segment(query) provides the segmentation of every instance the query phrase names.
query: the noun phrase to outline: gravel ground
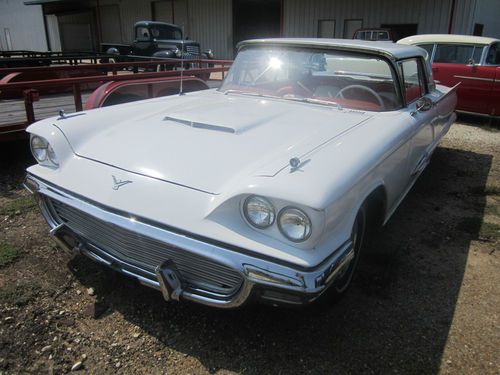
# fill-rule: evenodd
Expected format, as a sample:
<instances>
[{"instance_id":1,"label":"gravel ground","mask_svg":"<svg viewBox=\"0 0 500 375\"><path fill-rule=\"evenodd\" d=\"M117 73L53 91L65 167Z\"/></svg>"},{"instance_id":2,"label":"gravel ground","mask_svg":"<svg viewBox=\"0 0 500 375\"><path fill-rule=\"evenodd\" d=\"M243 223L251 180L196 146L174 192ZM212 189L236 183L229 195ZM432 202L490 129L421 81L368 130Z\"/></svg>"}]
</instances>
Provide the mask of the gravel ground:
<instances>
[{"instance_id":1,"label":"gravel ground","mask_svg":"<svg viewBox=\"0 0 500 375\"><path fill-rule=\"evenodd\" d=\"M252 305L236 311L219 311L188 303L165 303L160 294L96 264L81 256L72 256L59 251L47 235L47 227L29 196L20 186L24 168L32 162L24 142L0 146L0 374L84 372L88 373L251 374L273 373L278 374L500 374L500 274L499 270L500 188L500 132L468 117L455 125L437 150L431 163L389 223L378 235L376 242L362 258L358 274L349 293L334 305L295 310Z\"/></svg>"}]
</instances>

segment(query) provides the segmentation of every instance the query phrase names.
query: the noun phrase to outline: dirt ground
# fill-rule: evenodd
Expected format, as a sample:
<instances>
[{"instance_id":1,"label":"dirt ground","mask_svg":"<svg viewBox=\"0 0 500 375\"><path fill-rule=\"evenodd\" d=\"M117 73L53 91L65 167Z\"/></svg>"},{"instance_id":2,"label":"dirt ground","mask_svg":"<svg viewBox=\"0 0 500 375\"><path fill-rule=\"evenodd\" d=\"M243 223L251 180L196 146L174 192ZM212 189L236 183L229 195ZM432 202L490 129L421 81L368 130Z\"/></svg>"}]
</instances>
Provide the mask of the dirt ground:
<instances>
[{"instance_id":1,"label":"dirt ground","mask_svg":"<svg viewBox=\"0 0 500 375\"><path fill-rule=\"evenodd\" d=\"M431 163L389 223L381 232L371 253L365 253L352 288L344 298L332 306L293 310L254 305L233 311L220 311L188 303L165 303L160 293L104 268L81 256L71 256L59 250L48 236L47 227L30 196L21 187L24 168L33 162L24 142L0 146L0 374L29 373L67 373L73 368L79 373L172 374L306 374L500 374L500 245L500 132L472 118L463 118L451 130L437 150Z\"/></svg>"}]
</instances>

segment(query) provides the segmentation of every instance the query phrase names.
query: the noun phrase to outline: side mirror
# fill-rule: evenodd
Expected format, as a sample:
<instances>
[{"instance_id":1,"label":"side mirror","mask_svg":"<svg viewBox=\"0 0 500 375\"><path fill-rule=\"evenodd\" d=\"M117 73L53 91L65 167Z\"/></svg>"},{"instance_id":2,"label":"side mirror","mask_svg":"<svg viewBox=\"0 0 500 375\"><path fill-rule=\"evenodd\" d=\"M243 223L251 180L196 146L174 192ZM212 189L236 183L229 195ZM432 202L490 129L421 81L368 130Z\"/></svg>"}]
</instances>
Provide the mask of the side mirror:
<instances>
[{"instance_id":1,"label":"side mirror","mask_svg":"<svg viewBox=\"0 0 500 375\"><path fill-rule=\"evenodd\" d=\"M472 58L470 59L469 59L466 65L471 67L475 67L477 65L473 58Z\"/></svg>"},{"instance_id":2,"label":"side mirror","mask_svg":"<svg viewBox=\"0 0 500 375\"><path fill-rule=\"evenodd\" d=\"M432 100L426 97L421 97L423 98L418 99L416 103L416 110L419 112L423 112L427 111L431 109L434 103L433 104Z\"/></svg>"}]
</instances>

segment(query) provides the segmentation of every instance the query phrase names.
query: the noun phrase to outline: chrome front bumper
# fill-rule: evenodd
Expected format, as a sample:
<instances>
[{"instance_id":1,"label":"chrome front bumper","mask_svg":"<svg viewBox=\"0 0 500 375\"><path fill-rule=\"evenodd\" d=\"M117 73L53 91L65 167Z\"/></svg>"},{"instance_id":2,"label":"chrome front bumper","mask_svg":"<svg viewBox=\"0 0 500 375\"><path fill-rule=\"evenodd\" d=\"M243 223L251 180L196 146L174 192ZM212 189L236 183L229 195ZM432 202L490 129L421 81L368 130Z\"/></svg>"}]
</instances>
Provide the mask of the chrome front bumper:
<instances>
[{"instance_id":1,"label":"chrome front bumper","mask_svg":"<svg viewBox=\"0 0 500 375\"><path fill-rule=\"evenodd\" d=\"M353 245L349 240L317 266L307 269L275 259L265 259L256 255L250 251L187 233L139 218L124 214L83 199L45 182L32 175L27 175L24 186L36 196L42 212L50 227L50 233L62 248L81 253L98 262L135 278L142 284L161 290L166 300L187 300L219 308L235 308L252 299L256 299L273 304L301 305L314 301L340 275L354 257ZM93 238L84 237L73 229L56 215L47 203L48 200L55 200L102 221L145 237L161 241L167 246L173 246L186 252L191 256L199 256L236 271L241 277L242 283L232 295L223 296L208 292L201 287L186 286L174 262L168 258L157 266L154 273L125 260L95 245Z\"/></svg>"}]
</instances>

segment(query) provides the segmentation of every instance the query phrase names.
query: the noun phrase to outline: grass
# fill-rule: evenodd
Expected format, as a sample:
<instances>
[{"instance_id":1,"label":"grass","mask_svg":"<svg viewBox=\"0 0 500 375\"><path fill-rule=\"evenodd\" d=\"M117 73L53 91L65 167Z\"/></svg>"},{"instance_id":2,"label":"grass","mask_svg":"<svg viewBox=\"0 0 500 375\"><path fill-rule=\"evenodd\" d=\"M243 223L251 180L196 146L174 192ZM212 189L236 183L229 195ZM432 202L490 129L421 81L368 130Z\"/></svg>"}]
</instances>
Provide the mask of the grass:
<instances>
[{"instance_id":1,"label":"grass","mask_svg":"<svg viewBox=\"0 0 500 375\"><path fill-rule=\"evenodd\" d=\"M478 217L466 217L458 224L457 229L464 232L468 233L472 235L477 235L477 238L486 239L491 239L496 240L500 238L500 225L493 223L487 222Z\"/></svg>"},{"instance_id":2,"label":"grass","mask_svg":"<svg viewBox=\"0 0 500 375\"><path fill-rule=\"evenodd\" d=\"M31 283L33 284L10 285L6 286L0 290L0 303L13 305L20 306L24 306L32 301L40 294L41 288L37 283Z\"/></svg>"},{"instance_id":3,"label":"grass","mask_svg":"<svg viewBox=\"0 0 500 375\"><path fill-rule=\"evenodd\" d=\"M473 194L483 196L488 196L488 195L492 196L496 196L500 195L500 186L498 185L487 185L485 186L475 186L470 189L470 192Z\"/></svg>"},{"instance_id":4,"label":"grass","mask_svg":"<svg viewBox=\"0 0 500 375\"><path fill-rule=\"evenodd\" d=\"M487 185L484 190L484 193L487 195L500 195L500 186L498 185Z\"/></svg>"},{"instance_id":5,"label":"grass","mask_svg":"<svg viewBox=\"0 0 500 375\"><path fill-rule=\"evenodd\" d=\"M11 245L7 243L0 243L0 268L12 263L13 262L20 256L18 249Z\"/></svg>"},{"instance_id":6,"label":"grass","mask_svg":"<svg viewBox=\"0 0 500 375\"><path fill-rule=\"evenodd\" d=\"M19 215L27 212L31 210L36 206L36 202L32 196L23 196L23 197L10 201L3 205L0 209L0 216L10 216Z\"/></svg>"},{"instance_id":7,"label":"grass","mask_svg":"<svg viewBox=\"0 0 500 375\"><path fill-rule=\"evenodd\" d=\"M493 223L487 222L483 222L481 226L480 232L479 235L481 238L490 239L494 239L496 240L500 238L500 225Z\"/></svg>"}]
</instances>

